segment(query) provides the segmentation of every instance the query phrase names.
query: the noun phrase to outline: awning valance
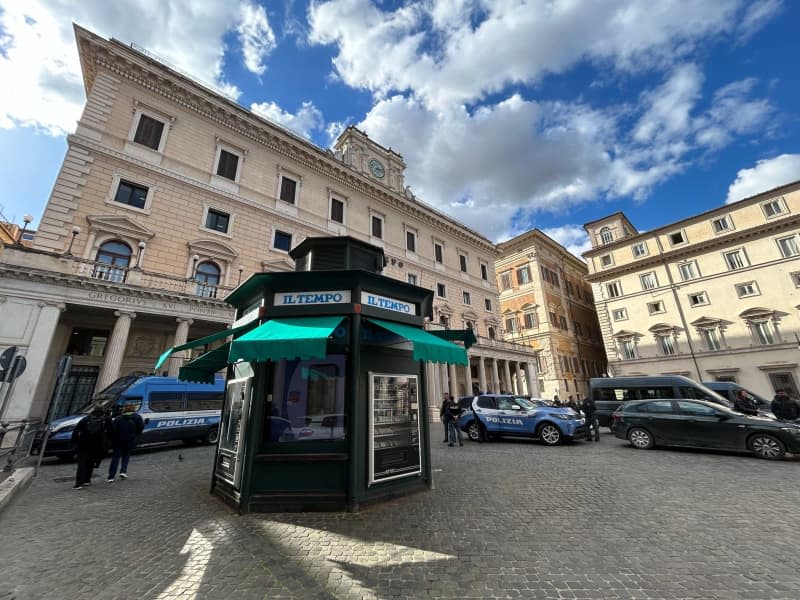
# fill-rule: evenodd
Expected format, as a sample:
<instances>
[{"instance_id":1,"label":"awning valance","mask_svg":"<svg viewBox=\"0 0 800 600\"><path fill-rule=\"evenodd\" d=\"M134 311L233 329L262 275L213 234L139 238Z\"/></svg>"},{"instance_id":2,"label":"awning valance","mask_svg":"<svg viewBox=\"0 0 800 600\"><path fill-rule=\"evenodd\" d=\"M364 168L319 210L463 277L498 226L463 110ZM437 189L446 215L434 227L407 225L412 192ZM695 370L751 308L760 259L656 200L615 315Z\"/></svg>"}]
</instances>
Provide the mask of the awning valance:
<instances>
[{"instance_id":1,"label":"awning valance","mask_svg":"<svg viewBox=\"0 0 800 600\"><path fill-rule=\"evenodd\" d=\"M159 358L154 368L155 373L173 353L208 344L252 328L256 324L256 320L251 322L231 329L226 329L211 335L177 346L171 348L164 352Z\"/></svg>"},{"instance_id":2,"label":"awning valance","mask_svg":"<svg viewBox=\"0 0 800 600\"><path fill-rule=\"evenodd\" d=\"M477 340L472 329L466 328L468 329L456 330L449 329L445 330L432 330L427 333L429 333L444 340L451 341L459 341L464 343L465 349L468 349L477 342Z\"/></svg>"},{"instance_id":3,"label":"awning valance","mask_svg":"<svg viewBox=\"0 0 800 600\"><path fill-rule=\"evenodd\" d=\"M228 358L231 342L229 342L189 362L179 369L178 379L181 381L187 381L203 383L214 383L216 373L228 365Z\"/></svg>"},{"instance_id":4,"label":"awning valance","mask_svg":"<svg viewBox=\"0 0 800 600\"><path fill-rule=\"evenodd\" d=\"M468 365L468 358L466 349L441 339L427 331L406 325L371 318L367 320L378 326L406 339L412 344L413 350L412 355L415 360L464 365Z\"/></svg>"},{"instance_id":5,"label":"awning valance","mask_svg":"<svg viewBox=\"0 0 800 600\"><path fill-rule=\"evenodd\" d=\"M324 358L327 353L327 340L342 320L343 316L318 316L320 317L286 318L272 319L234 340L231 344L229 359L231 363L240 360L262 362L267 360Z\"/></svg>"}]
</instances>

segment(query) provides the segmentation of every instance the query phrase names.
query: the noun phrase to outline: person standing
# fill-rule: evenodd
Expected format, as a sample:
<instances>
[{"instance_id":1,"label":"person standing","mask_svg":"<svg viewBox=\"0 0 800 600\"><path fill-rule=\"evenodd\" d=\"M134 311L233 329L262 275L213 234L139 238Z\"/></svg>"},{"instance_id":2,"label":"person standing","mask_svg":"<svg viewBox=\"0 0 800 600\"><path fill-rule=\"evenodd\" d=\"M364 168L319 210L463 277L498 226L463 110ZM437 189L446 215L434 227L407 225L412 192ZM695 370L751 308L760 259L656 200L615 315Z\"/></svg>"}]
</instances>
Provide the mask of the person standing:
<instances>
[{"instance_id":1,"label":"person standing","mask_svg":"<svg viewBox=\"0 0 800 600\"><path fill-rule=\"evenodd\" d=\"M98 467L106 451L106 440L110 425L109 420L102 408L96 406L89 414L80 420L73 431L72 438L77 447L77 466L74 490L78 490L90 484L94 467Z\"/></svg>"},{"instance_id":2,"label":"person standing","mask_svg":"<svg viewBox=\"0 0 800 600\"><path fill-rule=\"evenodd\" d=\"M786 420L790 421L800 418L800 404L795 400L789 396L788 392L784 389L779 389L776 393L771 405L771 409L776 418L780 420Z\"/></svg>"},{"instance_id":3,"label":"person standing","mask_svg":"<svg viewBox=\"0 0 800 600\"><path fill-rule=\"evenodd\" d=\"M459 419L461 415L461 408L457 400L451 398L446 409L447 422L449 434L449 446L454 447L457 436L459 446L463 446L463 438L461 430L459 426Z\"/></svg>"},{"instance_id":4,"label":"person standing","mask_svg":"<svg viewBox=\"0 0 800 600\"><path fill-rule=\"evenodd\" d=\"M141 416L135 412L135 406L127 403L123 408L123 412L113 420L112 433L113 453L108 475L107 482L114 483L118 466L120 467L120 478L128 479L127 471L131 450L135 447L138 436L142 433L144 426Z\"/></svg>"},{"instance_id":5,"label":"person standing","mask_svg":"<svg viewBox=\"0 0 800 600\"><path fill-rule=\"evenodd\" d=\"M450 396L448 392L444 392L443 399L440 409L440 419L443 425L444 429L444 438L443 443L448 443L448 422L446 413L450 400Z\"/></svg>"},{"instance_id":6,"label":"person standing","mask_svg":"<svg viewBox=\"0 0 800 600\"><path fill-rule=\"evenodd\" d=\"M587 438L590 442L593 438L595 442L599 442L600 438L599 429L599 421L596 415L596 408L595 401L588 395L581 404L581 410L585 413L587 432Z\"/></svg>"},{"instance_id":7,"label":"person standing","mask_svg":"<svg viewBox=\"0 0 800 600\"><path fill-rule=\"evenodd\" d=\"M758 415L758 406L754 398L744 390L739 390L736 394L733 402L735 410L747 415Z\"/></svg>"}]
</instances>

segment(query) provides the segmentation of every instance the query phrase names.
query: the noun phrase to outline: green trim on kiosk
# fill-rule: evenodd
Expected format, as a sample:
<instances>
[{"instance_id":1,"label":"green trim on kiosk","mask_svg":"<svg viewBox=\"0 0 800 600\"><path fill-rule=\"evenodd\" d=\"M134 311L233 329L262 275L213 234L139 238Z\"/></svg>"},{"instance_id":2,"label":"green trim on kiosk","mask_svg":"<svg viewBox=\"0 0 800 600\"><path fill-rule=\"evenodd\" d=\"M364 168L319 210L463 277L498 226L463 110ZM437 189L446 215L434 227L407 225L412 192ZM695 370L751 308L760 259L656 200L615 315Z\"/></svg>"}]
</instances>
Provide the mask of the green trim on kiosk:
<instances>
[{"instance_id":1,"label":"green trim on kiosk","mask_svg":"<svg viewBox=\"0 0 800 600\"><path fill-rule=\"evenodd\" d=\"M345 317L341 316L318 316L316 317L279 318L267 321L258 327L234 340L231 344L229 359L231 363L241 360L256 362L285 359L301 359L324 358L327 353L327 340Z\"/></svg>"},{"instance_id":2,"label":"green trim on kiosk","mask_svg":"<svg viewBox=\"0 0 800 600\"><path fill-rule=\"evenodd\" d=\"M412 355L414 360L461 365L465 366L469 364L466 349L441 339L422 329L368 317L368 321L376 325L406 339L412 343L413 349Z\"/></svg>"},{"instance_id":3,"label":"green trim on kiosk","mask_svg":"<svg viewBox=\"0 0 800 600\"><path fill-rule=\"evenodd\" d=\"M179 369L178 380L183 381L202 383L214 383L216 373L228 366L228 358L231 342L229 342L221 346L204 354L188 363Z\"/></svg>"},{"instance_id":4,"label":"green trim on kiosk","mask_svg":"<svg viewBox=\"0 0 800 600\"><path fill-rule=\"evenodd\" d=\"M251 328L256 324L256 320L246 324L221 331L199 339L177 346L171 348L164 352L159 358L154 368L155 373L173 353L208 344L218 340L226 338Z\"/></svg>"},{"instance_id":5,"label":"green trim on kiosk","mask_svg":"<svg viewBox=\"0 0 800 600\"><path fill-rule=\"evenodd\" d=\"M428 331L433 335L447 341L460 341L464 343L465 349L468 349L478 341L471 329L467 328L462 330L444 330Z\"/></svg>"}]
</instances>

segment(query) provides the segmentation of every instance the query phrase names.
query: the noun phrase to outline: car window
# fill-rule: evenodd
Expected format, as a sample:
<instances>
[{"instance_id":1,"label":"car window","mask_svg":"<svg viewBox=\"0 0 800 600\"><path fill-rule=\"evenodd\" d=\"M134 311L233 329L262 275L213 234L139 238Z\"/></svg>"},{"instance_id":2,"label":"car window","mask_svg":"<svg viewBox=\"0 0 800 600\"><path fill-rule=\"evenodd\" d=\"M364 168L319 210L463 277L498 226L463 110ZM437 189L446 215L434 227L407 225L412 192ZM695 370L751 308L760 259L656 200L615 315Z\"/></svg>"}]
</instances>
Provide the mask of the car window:
<instances>
[{"instance_id":1,"label":"car window","mask_svg":"<svg viewBox=\"0 0 800 600\"><path fill-rule=\"evenodd\" d=\"M673 414L673 406L671 401L662 400L660 401L656 401L644 403L638 406L636 412L663 414Z\"/></svg>"},{"instance_id":2,"label":"car window","mask_svg":"<svg viewBox=\"0 0 800 600\"><path fill-rule=\"evenodd\" d=\"M480 397L478 400L477 405L479 408L490 409L494 409L495 405L494 400L490 397Z\"/></svg>"},{"instance_id":3,"label":"car window","mask_svg":"<svg viewBox=\"0 0 800 600\"><path fill-rule=\"evenodd\" d=\"M513 399L509 398L497 398L497 406L498 410L511 410L513 405L517 404Z\"/></svg>"},{"instance_id":4,"label":"car window","mask_svg":"<svg viewBox=\"0 0 800 600\"><path fill-rule=\"evenodd\" d=\"M673 398L674 394L673 390L671 386L655 386L651 387L636 388L638 398L643 400L648 399L668 399Z\"/></svg>"},{"instance_id":5,"label":"car window","mask_svg":"<svg viewBox=\"0 0 800 600\"><path fill-rule=\"evenodd\" d=\"M537 406L534 402L523 397L515 397L513 402L525 409L534 408Z\"/></svg>"},{"instance_id":6,"label":"car window","mask_svg":"<svg viewBox=\"0 0 800 600\"><path fill-rule=\"evenodd\" d=\"M151 392L149 398L150 410L154 412L172 412L182 410L182 396L181 392Z\"/></svg>"},{"instance_id":7,"label":"car window","mask_svg":"<svg viewBox=\"0 0 800 600\"><path fill-rule=\"evenodd\" d=\"M719 413L715 409L709 406L695 402L687 401L678 401L678 408L680 413L686 415L709 416L715 416Z\"/></svg>"}]
</instances>

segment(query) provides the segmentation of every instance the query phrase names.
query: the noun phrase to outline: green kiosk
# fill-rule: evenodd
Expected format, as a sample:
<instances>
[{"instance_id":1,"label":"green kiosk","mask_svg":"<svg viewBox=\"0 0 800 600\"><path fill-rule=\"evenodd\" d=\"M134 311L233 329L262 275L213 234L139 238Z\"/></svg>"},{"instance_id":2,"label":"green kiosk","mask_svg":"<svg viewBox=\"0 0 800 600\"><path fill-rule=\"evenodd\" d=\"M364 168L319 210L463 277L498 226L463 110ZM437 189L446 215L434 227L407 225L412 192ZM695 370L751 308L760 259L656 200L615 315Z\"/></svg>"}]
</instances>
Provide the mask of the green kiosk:
<instances>
[{"instance_id":1,"label":"green kiosk","mask_svg":"<svg viewBox=\"0 0 800 600\"><path fill-rule=\"evenodd\" d=\"M422 329L426 317L431 317L433 292L380 275L386 260L382 249L349 237L308 238L289 253L295 261L295 272L254 274L225 299L236 308L236 320L232 329L166 351L161 362L173 352L233 336L232 340L180 368L180 378L189 381L212 381L214 373L227 366L227 388L212 479L212 492L242 512L328 510L356 510L359 506L430 488L431 475L426 388L426 361L467 365L466 349Z\"/></svg>"}]
</instances>

